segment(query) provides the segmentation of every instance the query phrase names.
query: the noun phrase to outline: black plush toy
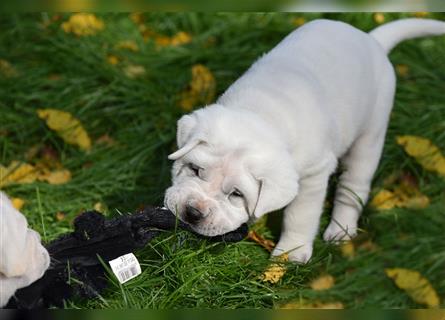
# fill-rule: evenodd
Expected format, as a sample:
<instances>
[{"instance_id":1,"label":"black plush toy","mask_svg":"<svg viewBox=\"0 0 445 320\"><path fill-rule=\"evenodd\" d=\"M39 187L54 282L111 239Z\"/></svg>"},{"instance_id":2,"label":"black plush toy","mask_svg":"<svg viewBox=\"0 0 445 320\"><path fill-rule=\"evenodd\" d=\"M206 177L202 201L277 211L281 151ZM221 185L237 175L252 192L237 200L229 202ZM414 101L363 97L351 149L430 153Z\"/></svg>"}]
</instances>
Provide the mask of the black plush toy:
<instances>
[{"instance_id":1,"label":"black plush toy","mask_svg":"<svg viewBox=\"0 0 445 320\"><path fill-rule=\"evenodd\" d=\"M62 236L46 246L51 258L51 265L42 278L33 283L29 286L18 290L10 300L6 308L32 309L37 308L46 308L51 306L62 307L65 300L75 297L94 298L107 286L107 280L105 276L105 270L101 261L109 261L143 247L163 230L172 230L179 228L192 231L188 225L178 220L174 214L167 209L147 207L137 213L130 215L121 216L108 220L100 213L96 211L91 211L83 213L74 220L74 232ZM212 241L237 242L243 239L247 234L247 226L243 225L236 230L220 236L206 238Z\"/></svg>"}]
</instances>

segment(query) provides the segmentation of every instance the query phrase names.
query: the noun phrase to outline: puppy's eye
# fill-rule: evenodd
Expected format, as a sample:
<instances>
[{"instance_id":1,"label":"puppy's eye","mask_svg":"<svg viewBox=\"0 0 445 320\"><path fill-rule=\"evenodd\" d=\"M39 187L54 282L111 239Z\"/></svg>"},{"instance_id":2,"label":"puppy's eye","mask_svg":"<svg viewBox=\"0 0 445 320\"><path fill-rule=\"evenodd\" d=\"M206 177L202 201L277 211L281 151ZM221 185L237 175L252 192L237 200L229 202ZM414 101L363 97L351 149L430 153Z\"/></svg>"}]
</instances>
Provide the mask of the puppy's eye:
<instances>
[{"instance_id":1,"label":"puppy's eye","mask_svg":"<svg viewBox=\"0 0 445 320\"><path fill-rule=\"evenodd\" d=\"M191 163L188 164L189 169L193 172L194 175L199 177L200 173L200 170L201 168Z\"/></svg>"},{"instance_id":2,"label":"puppy's eye","mask_svg":"<svg viewBox=\"0 0 445 320\"><path fill-rule=\"evenodd\" d=\"M239 198L243 198L245 196L237 189L236 189L229 195L231 196Z\"/></svg>"}]
</instances>

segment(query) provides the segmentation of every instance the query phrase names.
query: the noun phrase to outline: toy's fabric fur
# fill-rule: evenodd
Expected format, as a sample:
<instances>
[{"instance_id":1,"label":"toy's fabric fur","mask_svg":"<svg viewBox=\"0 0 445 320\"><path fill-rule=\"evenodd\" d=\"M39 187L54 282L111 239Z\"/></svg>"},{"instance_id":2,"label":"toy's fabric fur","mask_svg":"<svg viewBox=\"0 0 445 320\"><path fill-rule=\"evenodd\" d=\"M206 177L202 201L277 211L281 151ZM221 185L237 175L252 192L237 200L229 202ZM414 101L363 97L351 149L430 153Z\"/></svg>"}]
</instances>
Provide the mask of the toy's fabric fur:
<instances>
[{"instance_id":1,"label":"toy's fabric fur","mask_svg":"<svg viewBox=\"0 0 445 320\"><path fill-rule=\"evenodd\" d=\"M14 208L11 202L5 194L0 191L0 307L4 306L17 289L27 286L41 277L49 266L50 260L47 250L42 245L40 241L40 237L38 233L28 228L27 220L19 211Z\"/></svg>"},{"instance_id":2,"label":"toy's fabric fur","mask_svg":"<svg viewBox=\"0 0 445 320\"><path fill-rule=\"evenodd\" d=\"M303 263L311 258L313 241L317 233L329 177L334 172L339 159L345 169L338 184L331 222L323 234L326 241L348 239L356 234L359 215L368 198L371 180L379 162L395 91L395 75L387 54L399 41L420 36L445 34L445 23L431 20L406 19L384 25L367 34L345 23L323 20L310 22L293 32L267 54L262 57L219 98L214 104L185 116L179 120L177 138L179 150L168 157L175 161L172 172L173 184L166 192L165 205L185 220L193 220L194 231L211 236L232 230L244 222L260 217L266 213L286 206L281 237L273 253L278 255L288 251L290 260Z\"/></svg>"}]
</instances>

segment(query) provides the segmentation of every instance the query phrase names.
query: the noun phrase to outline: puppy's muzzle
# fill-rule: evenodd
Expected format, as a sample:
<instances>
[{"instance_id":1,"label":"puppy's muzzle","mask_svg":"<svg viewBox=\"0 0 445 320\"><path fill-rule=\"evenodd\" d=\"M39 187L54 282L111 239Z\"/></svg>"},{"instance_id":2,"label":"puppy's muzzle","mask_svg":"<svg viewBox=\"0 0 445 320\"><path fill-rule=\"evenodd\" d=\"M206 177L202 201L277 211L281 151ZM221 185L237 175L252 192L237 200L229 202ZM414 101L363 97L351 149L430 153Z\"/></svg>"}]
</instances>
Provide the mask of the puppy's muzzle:
<instances>
[{"instance_id":1,"label":"puppy's muzzle","mask_svg":"<svg viewBox=\"0 0 445 320\"><path fill-rule=\"evenodd\" d=\"M185 221L191 224L196 224L203 219L204 216L202 212L195 208L189 205L188 204L185 208L185 212L184 217Z\"/></svg>"}]
</instances>

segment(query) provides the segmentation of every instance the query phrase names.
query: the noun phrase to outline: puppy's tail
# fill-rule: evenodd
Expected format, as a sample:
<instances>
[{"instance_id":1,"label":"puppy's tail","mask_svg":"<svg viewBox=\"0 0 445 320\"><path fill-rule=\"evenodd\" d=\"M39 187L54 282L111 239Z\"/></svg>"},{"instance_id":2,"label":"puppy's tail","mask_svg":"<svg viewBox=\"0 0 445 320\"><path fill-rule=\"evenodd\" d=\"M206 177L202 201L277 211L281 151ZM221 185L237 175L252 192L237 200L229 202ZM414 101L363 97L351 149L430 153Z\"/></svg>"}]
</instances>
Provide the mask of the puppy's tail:
<instances>
[{"instance_id":1,"label":"puppy's tail","mask_svg":"<svg viewBox=\"0 0 445 320\"><path fill-rule=\"evenodd\" d=\"M388 53L399 43L405 40L425 36L440 35L445 34L445 22L429 19L421 19L411 18L409 19L404 19L388 23L378 27L370 32L370 35L378 41L387 53Z\"/></svg>"}]
</instances>

